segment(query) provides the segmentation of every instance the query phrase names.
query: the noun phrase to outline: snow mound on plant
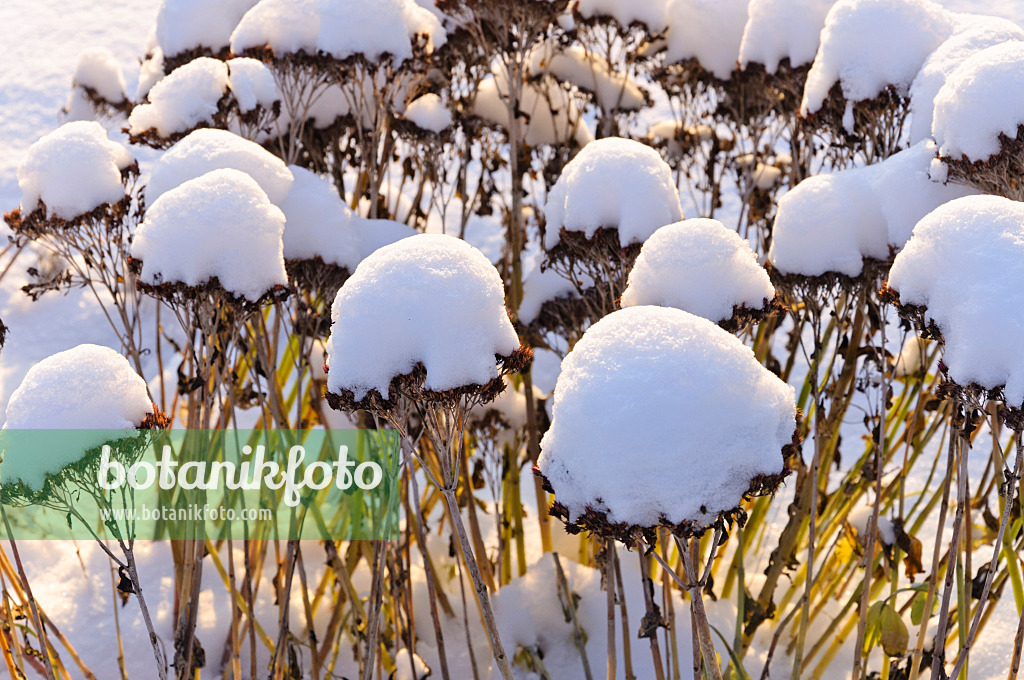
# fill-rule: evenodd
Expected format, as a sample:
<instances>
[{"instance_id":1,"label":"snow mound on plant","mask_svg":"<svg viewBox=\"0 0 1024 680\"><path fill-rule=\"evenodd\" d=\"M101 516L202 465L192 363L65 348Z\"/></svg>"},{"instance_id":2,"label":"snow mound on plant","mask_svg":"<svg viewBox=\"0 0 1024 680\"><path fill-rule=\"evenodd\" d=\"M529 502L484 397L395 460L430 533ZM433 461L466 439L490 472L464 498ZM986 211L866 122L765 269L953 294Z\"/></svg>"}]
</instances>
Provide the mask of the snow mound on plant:
<instances>
[{"instance_id":1,"label":"snow mound on plant","mask_svg":"<svg viewBox=\"0 0 1024 680\"><path fill-rule=\"evenodd\" d=\"M983 161L1000 152L999 134L1004 134L1011 139L1016 139L1019 125L1024 124L1024 42L1009 42L985 49L970 57L952 73L934 98L933 134L940 147L940 156L956 159L964 157L971 161Z\"/></svg>"},{"instance_id":2,"label":"snow mound on plant","mask_svg":"<svg viewBox=\"0 0 1024 680\"><path fill-rule=\"evenodd\" d=\"M600 228L617 229L621 246L645 241L657 228L683 219L678 191L670 167L655 149L632 140L617 138L606 138L589 143L565 167L549 194L545 208L546 226L544 245L549 250L560 241L560 230L583 232L588 239Z\"/></svg>"},{"instance_id":3,"label":"snow mound on plant","mask_svg":"<svg viewBox=\"0 0 1024 680\"><path fill-rule=\"evenodd\" d=\"M361 259L358 244L359 237L354 224L356 217L340 198L334 186L318 175L298 166L288 166L295 179L287 198L279 205L286 218L283 240L284 260L309 260L319 257L326 263L340 266L353 271Z\"/></svg>"},{"instance_id":4,"label":"snow mound on plant","mask_svg":"<svg viewBox=\"0 0 1024 680\"><path fill-rule=\"evenodd\" d=\"M644 244L628 279L628 285L621 298L622 307L653 305L678 308L717 323L732 318L735 307L741 306L759 310L776 294L767 272L757 261L756 255L745 240L717 220L700 218L688 220L661 227Z\"/></svg>"},{"instance_id":5,"label":"snow mound on plant","mask_svg":"<svg viewBox=\"0 0 1024 680\"><path fill-rule=\"evenodd\" d=\"M666 18L665 14L666 0L644 0L640 2L633 0L578 0L576 9L583 17L588 19L600 16L608 16L616 20L621 26L625 27L635 22L644 23L651 31L660 31L666 28Z\"/></svg>"},{"instance_id":6,"label":"snow mound on plant","mask_svg":"<svg viewBox=\"0 0 1024 680\"><path fill-rule=\"evenodd\" d=\"M107 48L92 48L84 51L79 55L74 74L73 82L78 87L91 89L104 100L113 103L119 103L126 100L126 85L123 73L119 64L113 54Z\"/></svg>"},{"instance_id":7,"label":"snow mound on plant","mask_svg":"<svg viewBox=\"0 0 1024 680\"><path fill-rule=\"evenodd\" d=\"M521 139L531 146L563 144L573 140L582 147L595 139L568 89L552 77L546 77L523 83L520 94L519 114L514 117ZM491 123L510 129L510 116L507 106L509 92L507 75L499 70L483 80L478 86L472 109L473 114Z\"/></svg>"},{"instance_id":8,"label":"snow mound on plant","mask_svg":"<svg viewBox=\"0 0 1024 680\"><path fill-rule=\"evenodd\" d=\"M806 81L801 106L801 115L813 114L821 108L833 86L838 82L847 101L852 103L873 98L891 85L905 95L925 60L953 31L952 15L930 0L839 0L828 13L820 38L821 43Z\"/></svg>"},{"instance_id":9,"label":"snow mound on plant","mask_svg":"<svg viewBox=\"0 0 1024 680\"><path fill-rule=\"evenodd\" d=\"M788 59L793 68L813 62L819 43L819 36L827 15L835 0L751 0L739 52L739 62L742 69L753 63L762 64L770 75L775 73L781 61Z\"/></svg>"},{"instance_id":10,"label":"snow mound on plant","mask_svg":"<svg viewBox=\"0 0 1024 680\"><path fill-rule=\"evenodd\" d=\"M428 48L441 46L447 41L447 35L435 15L412 0L261 0L241 18L231 37L231 50L238 55L251 48L269 47L278 56L303 51L312 56L321 52L337 59L345 59L354 55L362 55L371 61L377 61L390 54L398 64L413 56L413 40L420 36L428 37Z\"/></svg>"},{"instance_id":11,"label":"snow mound on plant","mask_svg":"<svg viewBox=\"0 0 1024 680\"><path fill-rule=\"evenodd\" d=\"M223 61L202 56L178 68L154 85L148 94L149 103L135 107L129 117L129 129L132 134L141 134L153 128L163 137L189 130L202 123L212 123L220 100L228 90L229 83L227 67Z\"/></svg>"},{"instance_id":12,"label":"snow mound on plant","mask_svg":"<svg viewBox=\"0 0 1024 680\"><path fill-rule=\"evenodd\" d=\"M928 171L935 156L936 145L929 139L892 156L881 163L808 178L780 199L768 258L781 273L816 276L831 272L857 277L862 271L864 258L884 260L889 257L890 247L900 250L910 237L916 223L939 205L974 192L966 187L932 181Z\"/></svg>"},{"instance_id":13,"label":"snow mound on plant","mask_svg":"<svg viewBox=\"0 0 1024 680\"><path fill-rule=\"evenodd\" d=\"M564 46L552 39L541 42L531 51L529 65L530 73L534 76L544 73L549 73L560 80L574 84L583 90L594 94L597 104L604 109L638 110L646 105L644 93L634 79L625 73L612 69L604 58L577 45Z\"/></svg>"},{"instance_id":14,"label":"snow mound on plant","mask_svg":"<svg viewBox=\"0 0 1024 680\"><path fill-rule=\"evenodd\" d=\"M226 62L228 72L229 86L238 104L241 113L247 113L259 106L269 109L275 101L281 101L281 94L274 79L273 73L267 65L257 60L243 57L231 59Z\"/></svg>"},{"instance_id":15,"label":"snow mound on plant","mask_svg":"<svg viewBox=\"0 0 1024 680\"><path fill-rule=\"evenodd\" d=\"M49 430L54 429L97 430L97 438L91 440L85 435L75 438L84 448L80 450L42 448L29 457L21 455L4 460L0 466L0 474L5 482L20 479L31 488L40 489L47 473L55 473L79 459L86 450L104 444L111 430L134 430L154 410L145 382L122 355L110 348L89 344L84 344L51 356L31 367L20 385L11 396L7 408L4 430Z\"/></svg>"},{"instance_id":16,"label":"snow mound on plant","mask_svg":"<svg viewBox=\"0 0 1024 680\"><path fill-rule=\"evenodd\" d=\"M668 63L676 63L695 58L702 67L721 80L728 80L736 66L748 13L748 0L669 0L666 10L667 22L669 26L666 55Z\"/></svg>"},{"instance_id":17,"label":"snow mound on plant","mask_svg":"<svg viewBox=\"0 0 1024 680\"><path fill-rule=\"evenodd\" d=\"M426 368L425 389L439 391L486 383L498 376L495 355L510 356L520 345L504 305L504 287L496 269L481 252L458 238L435 234L420 234L379 249L364 260L340 290L332 307L332 331L326 347L328 356L328 391L338 394L343 390L353 391L358 400L374 389L387 399L392 378L410 373L419 362Z\"/></svg>"},{"instance_id":18,"label":"snow mound on plant","mask_svg":"<svg viewBox=\"0 0 1024 680\"><path fill-rule=\"evenodd\" d=\"M573 283L552 269L542 270L538 267L529 273L523 282L523 295L518 312L518 318L520 322L527 325L534 322L540 314L542 307L547 302L562 298L578 298L579 294Z\"/></svg>"},{"instance_id":19,"label":"snow mound on plant","mask_svg":"<svg viewBox=\"0 0 1024 680\"><path fill-rule=\"evenodd\" d=\"M293 181L292 173L282 160L257 144L225 130L203 128L192 132L165 152L154 165L145 192L147 202L151 204L163 194L187 181L217 169L230 168L245 172L257 182L273 203L278 204L285 199L289 192Z\"/></svg>"},{"instance_id":20,"label":"snow mound on plant","mask_svg":"<svg viewBox=\"0 0 1024 680\"><path fill-rule=\"evenodd\" d=\"M594 324L564 360L555 391L552 423L541 443L540 469L552 484L557 499L575 519L590 508L608 513L608 521L655 527L662 517L673 523L710 524L719 513L736 507L755 476L779 474L784 466L781 451L792 440L796 413L794 389L766 370L741 341L707 320L674 308L643 306L619 310Z\"/></svg>"},{"instance_id":21,"label":"snow mound on plant","mask_svg":"<svg viewBox=\"0 0 1024 680\"><path fill-rule=\"evenodd\" d=\"M163 0L158 13L156 23L156 41L165 55L174 56L191 49L206 48L216 52L228 46L230 35L246 12L255 4L255 0Z\"/></svg>"},{"instance_id":22,"label":"snow mound on plant","mask_svg":"<svg viewBox=\"0 0 1024 680\"><path fill-rule=\"evenodd\" d=\"M174 282L199 287L216 277L223 288L234 295L255 301L277 286L286 285L282 238L285 222L284 213L269 201L266 194L252 177L235 169L219 169L190 180L164 194L147 209L144 222L137 227L132 245L132 257L143 262L141 280L152 285Z\"/></svg>"},{"instance_id":23,"label":"snow mound on plant","mask_svg":"<svg viewBox=\"0 0 1024 680\"><path fill-rule=\"evenodd\" d=\"M409 104L404 113L405 118L421 129L438 133L450 127L452 123L452 116L450 111L445 105L442 99L437 94L429 93L419 97Z\"/></svg>"},{"instance_id":24,"label":"snow mound on plant","mask_svg":"<svg viewBox=\"0 0 1024 680\"><path fill-rule=\"evenodd\" d=\"M889 286L899 293L901 304L927 307L927 317L934 320L940 329L944 340L943 360L952 379L960 385L976 383L989 390L1004 386L1007 405L1020 406L1024 400L1024 356L1020 351L1024 341L1024 253L1024 204L995 196L969 196L947 203L932 212L919 222L904 250L896 257L890 273Z\"/></svg>"},{"instance_id":25,"label":"snow mound on plant","mask_svg":"<svg viewBox=\"0 0 1024 680\"><path fill-rule=\"evenodd\" d=\"M1024 29L1011 21L997 17L966 14L959 14L955 16L956 27L954 33L928 57L912 84L910 91L911 109L910 139L912 144L931 137L935 97L950 75L968 58L990 47L1010 41L1024 41Z\"/></svg>"},{"instance_id":26,"label":"snow mound on plant","mask_svg":"<svg viewBox=\"0 0 1024 680\"><path fill-rule=\"evenodd\" d=\"M49 215L68 220L90 212L102 205L119 201L126 195L120 172L135 162L132 155L122 144L109 139L103 127L92 120L67 123L33 143L18 168L18 182L21 193L20 210L26 215L36 210L40 202L44 203Z\"/></svg>"}]
</instances>

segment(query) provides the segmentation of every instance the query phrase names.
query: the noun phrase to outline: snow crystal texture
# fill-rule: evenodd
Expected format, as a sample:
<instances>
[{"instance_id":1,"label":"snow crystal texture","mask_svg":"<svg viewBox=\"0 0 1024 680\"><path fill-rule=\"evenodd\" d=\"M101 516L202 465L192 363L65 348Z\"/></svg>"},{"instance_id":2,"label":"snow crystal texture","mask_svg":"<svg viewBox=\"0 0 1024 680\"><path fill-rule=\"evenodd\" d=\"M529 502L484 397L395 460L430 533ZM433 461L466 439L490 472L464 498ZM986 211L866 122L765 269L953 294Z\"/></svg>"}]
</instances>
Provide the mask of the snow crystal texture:
<instances>
[{"instance_id":1,"label":"snow crystal texture","mask_svg":"<svg viewBox=\"0 0 1024 680\"><path fill-rule=\"evenodd\" d=\"M340 290L332 308L333 329L327 343L329 392L352 391L358 400L374 389L387 399L392 378L410 373L419 362L426 368L426 389L440 391L488 382L498 375L495 355L508 356L520 346L504 304L504 288L496 269L481 252L459 239L442 234L415 235L379 249L364 260Z\"/></svg>"},{"instance_id":2,"label":"snow crystal texture","mask_svg":"<svg viewBox=\"0 0 1024 680\"><path fill-rule=\"evenodd\" d=\"M134 134L140 134L154 129L163 137L185 132L202 123L211 123L218 110L218 103L228 89L229 83L227 65L222 61L202 56L180 67L154 85L148 95L149 103L135 107L129 117L129 129Z\"/></svg>"},{"instance_id":3,"label":"snow crystal texture","mask_svg":"<svg viewBox=\"0 0 1024 680\"><path fill-rule=\"evenodd\" d=\"M553 420L541 443L540 468L573 519L590 508L607 512L609 521L654 527L662 517L673 523L692 522L707 526L720 512L736 508L754 476L780 473L783 468L782 448L792 440L796 413L794 389L766 370L742 342L709 321L677 309L643 306L617 311L594 324L564 360L554 395Z\"/></svg>"}]
</instances>

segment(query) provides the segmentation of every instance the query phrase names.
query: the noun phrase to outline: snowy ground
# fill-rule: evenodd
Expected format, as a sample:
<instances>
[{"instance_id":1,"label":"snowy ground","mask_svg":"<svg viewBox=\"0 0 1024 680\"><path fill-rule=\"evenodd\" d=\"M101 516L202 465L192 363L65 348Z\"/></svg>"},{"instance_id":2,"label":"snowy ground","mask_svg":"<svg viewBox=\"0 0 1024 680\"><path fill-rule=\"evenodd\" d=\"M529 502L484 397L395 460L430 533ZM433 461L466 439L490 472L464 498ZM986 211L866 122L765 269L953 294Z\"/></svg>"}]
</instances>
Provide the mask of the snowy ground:
<instances>
[{"instance_id":1,"label":"snowy ground","mask_svg":"<svg viewBox=\"0 0 1024 680\"><path fill-rule=\"evenodd\" d=\"M0 24L5 27L3 65L0 69L0 209L9 210L18 204L16 168L28 144L57 125L57 113L64 103L77 55L87 47L108 47L124 67L129 93L134 91L138 62L159 3L155 0L0 0ZM20 546L37 598L100 679L116 676L114 597L105 558L93 544L42 542ZM31 364L44 357L83 342L111 344L114 340L93 301L76 293L32 303L19 290L25 279L22 269L26 263L22 261L0 282L0 316L11 328L9 343L0 356L0 418L9 396ZM150 586L149 599L156 604L157 629L169 640L171 578L169 548L165 543L141 547L142 582ZM130 677L151 678L152 662L135 605L117 609L126 651L126 663ZM208 591L200 619L200 636L211 649L217 649L228 626L224 588ZM954 9L1000 15L1024 24L1024 0L950 0L942 4ZM971 659L971 677L983 680L1002 676L1009 650L983 646ZM1012 598L1004 597L988 625L988 631L1013 631L1017 618ZM688 630L680 630L683 659L688 653ZM215 582L220 579L211 566L205 578ZM596 669L603 665L603 658L590 657ZM1011 635L989 636L989 640L1001 637L1008 645ZM725 620L729 612L711 612ZM600 606L588 610L600 617ZM624 564L636 561L625 554ZM553 604L552 615L561 616Z\"/></svg>"}]
</instances>

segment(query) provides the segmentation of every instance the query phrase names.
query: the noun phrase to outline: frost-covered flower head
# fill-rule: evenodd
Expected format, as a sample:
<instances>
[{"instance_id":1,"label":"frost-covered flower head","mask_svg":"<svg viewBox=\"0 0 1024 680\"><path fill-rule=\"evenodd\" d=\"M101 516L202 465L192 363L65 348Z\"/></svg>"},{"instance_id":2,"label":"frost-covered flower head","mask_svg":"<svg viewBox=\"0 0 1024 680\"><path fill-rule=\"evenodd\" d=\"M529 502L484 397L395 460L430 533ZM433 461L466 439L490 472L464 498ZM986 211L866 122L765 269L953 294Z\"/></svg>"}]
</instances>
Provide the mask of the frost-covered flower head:
<instances>
[{"instance_id":1,"label":"frost-covered flower head","mask_svg":"<svg viewBox=\"0 0 1024 680\"><path fill-rule=\"evenodd\" d=\"M997 196L969 196L952 201L938 208L919 222L904 250L896 257L891 270L886 293L889 300L899 305L901 314L910 318L918 327L943 340L943 361L951 381L960 387L1002 392L1007 406L1019 410L1024 401L1024 357L1020 350L1024 342L1024 268L1024 204Z\"/></svg>"},{"instance_id":2,"label":"frost-covered flower head","mask_svg":"<svg viewBox=\"0 0 1024 680\"><path fill-rule=\"evenodd\" d=\"M762 366L742 342L710 321L673 308L640 306L617 311L594 324L565 359L555 388L552 425L542 440L538 468L556 495L556 509L569 526L628 541L634 531L664 525L683 535L699 532L736 511L746 495L773 491L788 472L784 458L791 449L796 427L795 390Z\"/></svg>"},{"instance_id":3,"label":"frost-covered flower head","mask_svg":"<svg viewBox=\"0 0 1024 680\"><path fill-rule=\"evenodd\" d=\"M144 221L136 231L131 252L133 265L138 272L140 285L157 295L168 296L208 289L222 290L239 302L255 303L282 292L287 284L282 241L285 219L280 209L272 204L259 184L247 174L235 169L219 169L190 180L160 196L148 209Z\"/></svg>"},{"instance_id":4,"label":"frost-covered flower head","mask_svg":"<svg viewBox=\"0 0 1024 680\"><path fill-rule=\"evenodd\" d=\"M103 127L95 122L79 121L66 124L35 142L29 149L18 169L18 182L22 195L19 215L26 218L38 211L44 217L70 222L88 215L104 206L111 206L127 202L126 181L131 174L137 174L137 168L129 150L119 143L109 139Z\"/></svg>"},{"instance_id":5,"label":"frost-covered flower head","mask_svg":"<svg viewBox=\"0 0 1024 680\"><path fill-rule=\"evenodd\" d=\"M652 305L678 308L727 327L731 330L750 320L760 319L771 310L776 294L766 271L759 263L749 244L735 232L715 219L692 219L661 227L645 242L630 273L627 287L621 298L621 307Z\"/></svg>"},{"instance_id":6,"label":"frost-covered flower head","mask_svg":"<svg viewBox=\"0 0 1024 680\"><path fill-rule=\"evenodd\" d=\"M3 430L8 444L15 443L15 450L0 463L0 477L5 485L19 480L32 489L41 489L47 477L82 458L88 451L114 438L131 437L138 428L160 427L166 422L149 397L146 383L131 367L127 359L111 348L85 344L49 357L32 366L8 402ZM26 448L17 444L15 431L72 430L77 432L62 440L64 446L38 447L29 455L24 455ZM83 431L96 431L91 437Z\"/></svg>"},{"instance_id":7,"label":"frost-covered flower head","mask_svg":"<svg viewBox=\"0 0 1024 680\"><path fill-rule=\"evenodd\" d=\"M378 398L393 402L395 389L404 394L414 389L425 400L439 395L485 391L491 399L501 388L500 373L522 369L525 358L504 304L504 287L495 268L480 251L460 239L443 235L416 235L377 250L363 261L339 292L332 309L333 328L327 344L328 390L339 408Z\"/></svg>"}]
</instances>

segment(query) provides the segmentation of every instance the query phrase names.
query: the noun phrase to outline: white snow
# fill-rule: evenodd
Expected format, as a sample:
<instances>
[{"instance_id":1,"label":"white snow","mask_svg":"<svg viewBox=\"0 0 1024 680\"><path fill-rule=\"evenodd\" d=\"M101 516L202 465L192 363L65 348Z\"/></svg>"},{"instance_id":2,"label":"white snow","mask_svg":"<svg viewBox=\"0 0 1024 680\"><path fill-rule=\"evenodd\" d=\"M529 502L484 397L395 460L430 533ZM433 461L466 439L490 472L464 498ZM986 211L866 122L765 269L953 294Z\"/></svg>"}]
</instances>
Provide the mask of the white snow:
<instances>
[{"instance_id":1,"label":"white snow","mask_svg":"<svg viewBox=\"0 0 1024 680\"><path fill-rule=\"evenodd\" d=\"M80 54L74 73L74 84L80 87L92 89L102 98L111 103L120 103L126 99L126 83L120 66L109 49L96 47L85 50Z\"/></svg>"},{"instance_id":2,"label":"white snow","mask_svg":"<svg viewBox=\"0 0 1024 680\"><path fill-rule=\"evenodd\" d=\"M425 680L431 673L431 671L421 657L415 654L411 654L407 648L402 648L395 656L395 663L396 669L393 675L393 680Z\"/></svg>"},{"instance_id":3,"label":"white snow","mask_svg":"<svg viewBox=\"0 0 1024 680\"><path fill-rule=\"evenodd\" d=\"M126 195L120 172L134 162L130 151L119 143L109 139L103 127L92 121L69 122L33 143L18 169L18 184L21 191L21 212L26 215L36 210L41 200L50 215L67 220L87 213L104 204L117 202Z\"/></svg>"},{"instance_id":4,"label":"white snow","mask_svg":"<svg viewBox=\"0 0 1024 680\"><path fill-rule=\"evenodd\" d=\"M867 537L869 521L873 513L873 504L864 504L850 511L847 516L847 521L855 531L859 540L863 543ZM884 545L890 546L895 544L896 540L895 526L890 518L880 514L876 522L877 536Z\"/></svg>"},{"instance_id":5,"label":"white snow","mask_svg":"<svg viewBox=\"0 0 1024 680\"><path fill-rule=\"evenodd\" d=\"M825 23L825 17L836 0L750 0L749 12L739 52L739 62L742 69L753 63L762 64L770 75L775 73L781 61L788 58L791 67L798 67L812 62L818 49L820 33Z\"/></svg>"},{"instance_id":6,"label":"white snow","mask_svg":"<svg viewBox=\"0 0 1024 680\"><path fill-rule=\"evenodd\" d=\"M747 19L748 0L669 0L666 12L669 27L666 56L668 63L676 63L695 57L702 67L721 80L728 80L736 65Z\"/></svg>"},{"instance_id":7,"label":"white snow","mask_svg":"<svg viewBox=\"0 0 1024 680\"><path fill-rule=\"evenodd\" d=\"M338 265L353 271L360 261L359 234L353 223L357 218L339 197L335 188L331 183L318 175L298 166L288 166L295 179L287 198L279 205L286 218L283 240L284 260L302 260L320 257L325 263Z\"/></svg>"},{"instance_id":8,"label":"white snow","mask_svg":"<svg viewBox=\"0 0 1024 680\"><path fill-rule=\"evenodd\" d=\"M532 146L563 144L571 140L582 146L593 140L594 136L566 87L550 77L543 77L538 80L524 83L521 89L519 110L521 114L516 117L520 138ZM508 130L510 126L510 117L507 106L508 96L507 75L500 70L481 82L476 91L472 106L473 113L486 121L499 125Z\"/></svg>"},{"instance_id":9,"label":"white snow","mask_svg":"<svg viewBox=\"0 0 1024 680\"><path fill-rule=\"evenodd\" d=\"M97 430L96 437L91 439L83 433L77 440L84 448L42 447L30 457L19 455L4 459L0 466L0 474L5 481L20 479L32 489L41 489L47 473L56 473L67 465L76 461L89 449L105 443L111 430L133 430L154 410L145 382L122 355L110 348L89 344L85 344L50 356L31 367L19 387L11 395L7 408L4 430L48 430L52 429Z\"/></svg>"},{"instance_id":10,"label":"white snow","mask_svg":"<svg viewBox=\"0 0 1024 680\"><path fill-rule=\"evenodd\" d=\"M939 152L942 157L957 159L964 157L971 161L983 161L1000 152L999 134L1003 133L1011 139L1017 138L1018 126L1024 123L1024 43L1014 41L990 47L970 57L950 75L935 97L933 128L933 134L940 147Z\"/></svg>"},{"instance_id":11,"label":"white snow","mask_svg":"<svg viewBox=\"0 0 1024 680\"><path fill-rule=\"evenodd\" d=\"M180 282L190 286L201 286L216 276L223 289L254 302L277 285L286 286L282 238L285 221L284 213L269 201L266 194L252 177L236 169L219 169L190 180L164 194L148 207L144 221L136 230L132 246L132 257L143 261L141 280L150 284Z\"/></svg>"},{"instance_id":12,"label":"white snow","mask_svg":"<svg viewBox=\"0 0 1024 680\"><path fill-rule=\"evenodd\" d=\"M148 93L149 103L135 107L129 117L129 129L134 134L141 134L154 129L163 137L185 132L202 123L212 123L220 100L227 91L229 84L227 66L223 61L206 57L201 57L181 66L155 84Z\"/></svg>"},{"instance_id":13,"label":"white snow","mask_svg":"<svg viewBox=\"0 0 1024 680\"><path fill-rule=\"evenodd\" d=\"M358 237L360 259L364 259L384 246L390 245L398 241L419 234L416 230L406 224L397 221L385 219L369 219L356 217L354 224Z\"/></svg>"},{"instance_id":14,"label":"white snow","mask_svg":"<svg viewBox=\"0 0 1024 680\"><path fill-rule=\"evenodd\" d=\"M763 367L741 341L707 320L674 308L643 306L619 310L592 325L564 360L555 391L552 423L541 443L540 468L573 519L591 507L608 513L608 521L655 527L662 516L673 523L694 522L706 527L721 512L737 507L752 478L762 474L776 474L783 470L782 448L790 442L795 428L795 391Z\"/></svg>"},{"instance_id":15,"label":"white snow","mask_svg":"<svg viewBox=\"0 0 1024 680\"><path fill-rule=\"evenodd\" d=\"M910 90L911 108L910 140L912 144L931 137L935 97L952 72L968 58L989 47L1011 41L1024 41L1024 31L1017 24L1002 18L957 13L954 17L956 25L953 35L939 46L927 59L913 82Z\"/></svg>"},{"instance_id":16,"label":"white snow","mask_svg":"<svg viewBox=\"0 0 1024 680\"><path fill-rule=\"evenodd\" d=\"M228 45L230 35L245 13L255 4L256 0L218 0L214 2L207 0L163 0L156 20L156 40L164 55L173 56L190 49L205 47L217 52Z\"/></svg>"},{"instance_id":17,"label":"white snow","mask_svg":"<svg viewBox=\"0 0 1024 680\"><path fill-rule=\"evenodd\" d=\"M678 192L670 167L654 149L638 142L620 138L606 138L589 143L564 168L561 175L549 193L545 207L546 227L544 245L548 250L558 243L561 229L583 232L588 239L600 228L617 229L621 246L643 241L659 227L682 220L682 212Z\"/></svg>"},{"instance_id":18,"label":"white snow","mask_svg":"<svg viewBox=\"0 0 1024 680\"><path fill-rule=\"evenodd\" d=\"M757 257L746 240L717 220L698 218L675 223L660 228L645 242L631 272L621 302L623 308L644 305L654 305L678 308L717 323L732 318L734 307L740 306L755 310L761 308L776 295L767 272L757 261Z\"/></svg>"},{"instance_id":19,"label":"white snow","mask_svg":"<svg viewBox=\"0 0 1024 680\"><path fill-rule=\"evenodd\" d=\"M232 168L249 174L261 187L273 203L279 204L287 197L293 181L292 173L282 160L257 144L225 130L204 128L194 131L166 151L153 166L145 192L147 202L151 204L163 194L188 180L193 179L215 169Z\"/></svg>"},{"instance_id":20,"label":"white snow","mask_svg":"<svg viewBox=\"0 0 1024 680\"><path fill-rule=\"evenodd\" d=\"M438 133L450 127L452 123L452 114L438 94L429 93L419 97L409 104L404 113L404 117L421 129Z\"/></svg>"},{"instance_id":21,"label":"white snow","mask_svg":"<svg viewBox=\"0 0 1024 680\"><path fill-rule=\"evenodd\" d=\"M660 31L666 28L666 19L665 10L666 0L644 0L640 3L636 0L578 0L576 10L585 18L591 18L597 16L609 16L616 20L621 26L625 27L635 22L640 22L652 31Z\"/></svg>"},{"instance_id":22,"label":"white snow","mask_svg":"<svg viewBox=\"0 0 1024 680\"><path fill-rule=\"evenodd\" d=\"M304 51L309 54L325 53L337 59L345 59L358 53L376 62L389 53L398 64L412 57L412 38L423 34L429 38L428 48L442 46L448 38L438 19L428 10L419 6L414 0L261 0L240 20L231 37L232 52L239 54L250 48L268 46L278 55Z\"/></svg>"},{"instance_id":23,"label":"white snow","mask_svg":"<svg viewBox=\"0 0 1024 680\"><path fill-rule=\"evenodd\" d=\"M834 84L839 82L845 99L852 103L875 97L891 85L905 95L925 60L951 33L954 26L951 14L930 0L839 0L828 13L821 35L821 43L806 81L801 107L801 114L815 113L820 109Z\"/></svg>"},{"instance_id":24,"label":"white snow","mask_svg":"<svg viewBox=\"0 0 1024 680\"><path fill-rule=\"evenodd\" d=\"M935 145L929 139L894 155L881 163L808 178L780 199L773 232L773 240L768 256L773 265L783 273L817 276L830 271L856 277L862 272L863 258L888 259L890 245L900 250L907 241L917 221L939 205L973 192L970 188L933 181L928 174L935 155Z\"/></svg>"},{"instance_id":25,"label":"white snow","mask_svg":"<svg viewBox=\"0 0 1024 680\"><path fill-rule=\"evenodd\" d=\"M365 259L342 287L332 307L332 330L327 346L329 372L327 385L330 392L353 391L358 400L374 389L387 399L392 378L410 373L420 361L426 369L425 389L442 390L477 384L485 384L497 376L496 355L509 356L520 344L504 305L504 286L495 268L480 251L452 236L423 233L381 248Z\"/></svg>"},{"instance_id":26,"label":"white snow","mask_svg":"<svg viewBox=\"0 0 1024 680\"><path fill-rule=\"evenodd\" d=\"M890 273L889 285L900 294L901 303L927 307L927 316L936 322L944 338L943 360L953 380L962 386L975 382L989 390L1005 385L1006 404L1019 407L1024 401L1024 357L1019 350L1024 342L1024 318L1016 311L1024 308L1024 204L994 196L970 196L949 202L932 212L919 222L905 248L896 258Z\"/></svg>"},{"instance_id":27,"label":"white snow","mask_svg":"<svg viewBox=\"0 0 1024 680\"><path fill-rule=\"evenodd\" d=\"M579 294L573 282L551 269L541 270L538 266L526 276L523 282L523 295L518 312L518 319L524 324L529 324L536 320L539 315L544 304L550 301L567 297L579 298Z\"/></svg>"},{"instance_id":28,"label":"white snow","mask_svg":"<svg viewBox=\"0 0 1024 680\"><path fill-rule=\"evenodd\" d=\"M274 79L273 73L267 65L257 60L243 57L231 59L226 62L228 72L229 86L243 114L253 110L258 106L269 109L275 101L281 101L281 94Z\"/></svg>"},{"instance_id":29,"label":"white snow","mask_svg":"<svg viewBox=\"0 0 1024 680\"><path fill-rule=\"evenodd\" d=\"M549 73L558 79L575 85L583 90L594 94L598 106L605 109L637 110L644 107L646 102L643 92L635 80L628 74L611 68L604 58L577 45L563 46L552 38L541 42L530 52L529 69L532 76Z\"/></svg>"}]
</instances>

